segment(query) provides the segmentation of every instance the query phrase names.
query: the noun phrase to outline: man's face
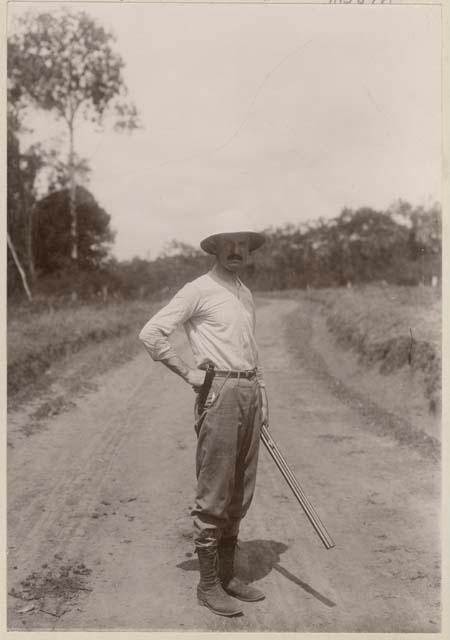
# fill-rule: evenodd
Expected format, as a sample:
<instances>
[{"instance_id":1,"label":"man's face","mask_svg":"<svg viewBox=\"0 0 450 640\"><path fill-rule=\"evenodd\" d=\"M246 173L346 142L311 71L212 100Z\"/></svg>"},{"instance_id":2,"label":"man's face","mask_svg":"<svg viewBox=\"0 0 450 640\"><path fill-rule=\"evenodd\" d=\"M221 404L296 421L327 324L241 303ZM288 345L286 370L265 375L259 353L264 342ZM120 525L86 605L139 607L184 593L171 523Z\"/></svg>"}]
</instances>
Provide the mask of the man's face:
<instances>
[{"instance_id":1,"label":"man's face","mask_svg":"<svg viewBox=\"0 0 450 640\"><path fill-rule=\"evenodd\" d=\"M249 243L247 235L244 233L242 234L239 233L228 236L221 236L216 242L216 257L219 264L229 271L235 273L239 272L247 265L249 257Z\"/></svg>"}]
</instances>

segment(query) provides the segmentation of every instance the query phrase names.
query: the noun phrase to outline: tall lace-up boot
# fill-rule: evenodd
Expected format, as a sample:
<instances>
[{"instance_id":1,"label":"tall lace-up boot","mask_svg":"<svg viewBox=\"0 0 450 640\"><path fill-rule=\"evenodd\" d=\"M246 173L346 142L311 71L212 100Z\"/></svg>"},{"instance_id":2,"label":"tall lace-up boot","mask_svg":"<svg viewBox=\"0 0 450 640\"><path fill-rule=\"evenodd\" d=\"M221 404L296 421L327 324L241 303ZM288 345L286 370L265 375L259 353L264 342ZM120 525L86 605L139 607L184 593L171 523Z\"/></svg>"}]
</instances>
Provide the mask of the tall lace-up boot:
<instances>
[{"instance_id":1,"label":"tall lace-up boot","mask_svg":"<svg viewBox=\"0 0 450 640\"><path fill-rule=\"evenodd\" d=\"M225 592L221 585L218 575L218 569L217 546L209 546L207 547L197 547L196 551L198 555L200 570L200 581L197 587L197 595L199 604L208 607L214 614L225 616L234 616L242 613L242 610L233 598Z\"/></svg>"},{"instance_id":2,"label":"tall lace-up boot","mask_svg":"<svg viewBox=\"0 0 450 640\"><path fill-rule=\"evenodd\" d=\"M263 592L255 587L245 583L238 579L234 574L234 567L235 555L237 544L237 537L221 540L218 547L219 567L219 578L225 592L237 599L249 602L253 602L262 600L266 597Z\"/></svg>"}]
</instances>

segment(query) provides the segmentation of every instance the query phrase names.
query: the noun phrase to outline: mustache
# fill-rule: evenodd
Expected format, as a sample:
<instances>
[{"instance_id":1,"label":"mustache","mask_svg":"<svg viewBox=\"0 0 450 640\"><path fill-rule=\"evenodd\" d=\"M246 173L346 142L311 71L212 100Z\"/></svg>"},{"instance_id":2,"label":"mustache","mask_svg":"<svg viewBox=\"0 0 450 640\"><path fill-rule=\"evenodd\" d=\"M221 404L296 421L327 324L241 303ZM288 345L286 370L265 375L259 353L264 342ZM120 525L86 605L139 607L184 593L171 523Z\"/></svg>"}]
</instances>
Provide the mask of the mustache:
<instances>
[{"instance_id":1,"label":"mustache","mask_svg":"<svg viewBox=\"0 0 450 640\"><path fill-rule=\"evenodd\" d=\"M237 254L232 254L226 258L229 260L237 259L242 261L242 256L241 256Z\"/></svg>"}]
</instances>

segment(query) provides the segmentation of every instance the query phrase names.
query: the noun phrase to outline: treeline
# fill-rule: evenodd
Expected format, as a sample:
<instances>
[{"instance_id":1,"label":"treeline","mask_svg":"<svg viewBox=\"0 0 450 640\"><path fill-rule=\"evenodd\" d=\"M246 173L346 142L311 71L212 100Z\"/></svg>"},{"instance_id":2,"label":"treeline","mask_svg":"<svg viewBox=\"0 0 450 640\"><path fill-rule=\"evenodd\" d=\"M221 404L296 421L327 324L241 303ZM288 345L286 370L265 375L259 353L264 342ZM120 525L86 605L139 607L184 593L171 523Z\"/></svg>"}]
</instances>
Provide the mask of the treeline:
<instances>
[{"instance_id":1,"label":"treeline","mask_svg":"<svg viewBox=\"0 0 450 640\"><path fill-rule=\"evenodd\" d=\"M379 281L400 285L439 284L441 279L441 210L437 204L427 209L400 201L384 212L362 207L356 210L344 209L338 217L328 220L321 219L297 226L291 225L263 230L267 239L265 245L252 255L252 261L242 278L253 288L262 291L313 287L317 288L342 286ZM136 258L129 262L115 264L120 291L125 295L145 296L162 289L173 290L208 270L212 259L196 248L175 242L166 254L153 262Z\"/></svg>"},{"instance_id":2,"label":"treeline","mask_svg":"<svg viewBox=\"0 0 450 640\"><path fill-rule=\"evenodd\" d=\"M367 207L355 210L345 209L335 218L328 220L323 219L295 227L291 225L267 231L267 242L264 250L255 255L255 261L249 275L255 288L270 289L321 287L330 287L383 280L389 283L401 285L435 284L441 281L441 210L438 203L428 208L414 207L400 200L386 212L377 211Z\"/></svg>"},{"instance_id":3,"label":"treeline","mask_svg":"<svg viewBox=\"0 0 450 640\"><path fill-rule=\"evenodd\" d=\"M354 210L344 209L338 217L328 220L320 220L297 226L293 225L263 230L267 239L264 247L254 253L243 279L255 290L280 290L290 288L333 287L380 281L398 285L439 284L441 277L441 212L438 204L429 208L415 208L404 202L400 202L385 213L366 208ZM45 297L65 299L75 296L82 299L141 298L170 293L209 269L214 259L197 248L175 241L155 261L136 257L127 261L119 261L110 255L112 236L109 227L109 217L86 190L81 190L77 199L80 240L78 265L74 266L70 256L70 221L68 196L65 191L56 192L38 202L35 208L34 262L37 269L34 280L35 292ZM10 260L8 264L8 282L10 293L17 294L21 289L17 271Z\"/></svg>"}]
</instances>

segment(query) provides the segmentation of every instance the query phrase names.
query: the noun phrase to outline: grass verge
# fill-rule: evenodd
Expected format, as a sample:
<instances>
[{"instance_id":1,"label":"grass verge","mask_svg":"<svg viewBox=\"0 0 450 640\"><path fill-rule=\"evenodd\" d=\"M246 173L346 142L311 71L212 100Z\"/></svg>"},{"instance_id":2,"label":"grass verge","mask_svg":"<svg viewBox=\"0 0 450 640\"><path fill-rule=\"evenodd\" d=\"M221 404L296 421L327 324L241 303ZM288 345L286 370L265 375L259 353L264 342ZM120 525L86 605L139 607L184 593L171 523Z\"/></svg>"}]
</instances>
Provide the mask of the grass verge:
<instances>
[{"instance_id":1,"label":"grass verge","mask_svg":"<svg viewBox=\"0 0 450 640\"><path fill-rule=\"evenodd\" d=\"M9 400L21 394L30 385L38 383L56 362L78 352L88 345L99 345L109 340L130 334L137 334L142 326L162 303L153 301L133 301L118 303L87 305L66 308L41 310L37 312L24 308L11 310L8 316L8 372L7 387Z\"/></svg>"},{"instance_id":2,"label":"grass verge","mask_svg":"<svg viewBox=\"0 0 450 640\"><path fill-rule=\"evenodd\" d=\"M303 299L316 303L317 307L326 318L326 324L339 346L357 354L360 362L368 368L376 368L380 374L386 375L397 372L404 367L423 376L423 389L430 411L436 414L440 411L441 401L441 315L442 311L440 293L430 287L408 287L373 285L361 287L288 292L289 297L299 300Z\"/></svg>"}]
</instances>

